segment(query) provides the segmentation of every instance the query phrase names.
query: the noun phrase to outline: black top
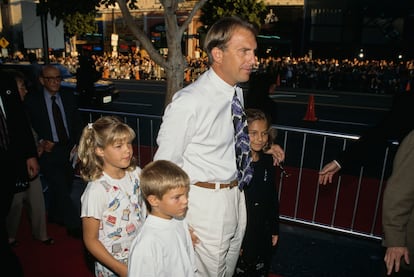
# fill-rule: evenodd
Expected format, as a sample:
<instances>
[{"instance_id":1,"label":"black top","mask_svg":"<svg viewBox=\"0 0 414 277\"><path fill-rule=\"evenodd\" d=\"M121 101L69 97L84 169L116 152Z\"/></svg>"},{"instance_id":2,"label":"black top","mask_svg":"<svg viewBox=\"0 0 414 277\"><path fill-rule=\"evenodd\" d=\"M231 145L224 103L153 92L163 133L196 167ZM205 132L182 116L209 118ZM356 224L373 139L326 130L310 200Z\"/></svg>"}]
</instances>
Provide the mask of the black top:
<instances>
[{"instance_id":1,"label":"black top","mask_svg":"<svg viewBox=\"0 0 414 277\"><path fill-rule=\"evenodd\" d=\"M242 247L243 249L243 257L249 259L254 259L259 256L266 260L270 258L272 245L271 244L271 236L279 234L279 205L277 188L276 183L276 169L273 163L273 159L271 155L261 153L258 162L251 162L254 169L253 177L249 185L245 188L245 192L247 212L247 224L246 231Z\"/></svg>"}]
</instances>

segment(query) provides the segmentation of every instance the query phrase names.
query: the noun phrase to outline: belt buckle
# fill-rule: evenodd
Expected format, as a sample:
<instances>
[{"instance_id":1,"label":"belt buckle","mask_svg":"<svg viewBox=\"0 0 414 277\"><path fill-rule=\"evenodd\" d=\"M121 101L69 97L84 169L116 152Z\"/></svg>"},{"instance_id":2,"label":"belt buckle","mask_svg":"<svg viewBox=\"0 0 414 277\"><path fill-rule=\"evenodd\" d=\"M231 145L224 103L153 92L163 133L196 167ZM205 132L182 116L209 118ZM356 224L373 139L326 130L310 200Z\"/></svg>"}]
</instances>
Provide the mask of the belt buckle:
<instances>
[{"instance_id":1,"label":"belt buckle","mask_svg":"<svg viewBox=\"0 0 414 277\"><path fill-rule=\"evenodd\" d=\"M234 180L230 182L228 186L229 189L231 189L237 186L238 186L238 181L236 180Z\"/></svg>"}]
</instances>

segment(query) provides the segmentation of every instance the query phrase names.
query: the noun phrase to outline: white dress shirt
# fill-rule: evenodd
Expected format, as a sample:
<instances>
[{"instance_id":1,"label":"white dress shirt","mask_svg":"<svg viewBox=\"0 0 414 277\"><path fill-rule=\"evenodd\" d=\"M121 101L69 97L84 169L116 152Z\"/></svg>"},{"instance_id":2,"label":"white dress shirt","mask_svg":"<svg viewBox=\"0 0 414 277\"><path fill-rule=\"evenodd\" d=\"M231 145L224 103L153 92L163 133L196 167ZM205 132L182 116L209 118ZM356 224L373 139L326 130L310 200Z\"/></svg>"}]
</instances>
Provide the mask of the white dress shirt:
<instances>
[{"instance_id":1,"label":"white dress shirt","mask_svg":"<svg viewBox=\"0 0 414 277\"><path fill-rule=\"evenodd\" d=\"M165 219L149 214L140 233L133 241L129 257L128 272L128 276L133 277L168 277L172 276L183 277L191 277L196 276L196 271L194 251L187 223L183 220L173 219Z\"/></svg>"},{"instance_id":2,"label":"white dress shirt","mask_svg":"<svg viewBox=\"0 0 414 277\"><path fill-rule=\"evenodd\" d=\"M237 172L235 156L234 129L231 114L231 103L235 90L243 106L242 88L231 86L218 77L211 68L195 82L182 89L175 94L172 101L166 108L157 140L159 147L153 160L163 159L172 161L184 169L189 176L192 184L196 182L228 183L237 178Z\"/></svg>"}]
</instances>

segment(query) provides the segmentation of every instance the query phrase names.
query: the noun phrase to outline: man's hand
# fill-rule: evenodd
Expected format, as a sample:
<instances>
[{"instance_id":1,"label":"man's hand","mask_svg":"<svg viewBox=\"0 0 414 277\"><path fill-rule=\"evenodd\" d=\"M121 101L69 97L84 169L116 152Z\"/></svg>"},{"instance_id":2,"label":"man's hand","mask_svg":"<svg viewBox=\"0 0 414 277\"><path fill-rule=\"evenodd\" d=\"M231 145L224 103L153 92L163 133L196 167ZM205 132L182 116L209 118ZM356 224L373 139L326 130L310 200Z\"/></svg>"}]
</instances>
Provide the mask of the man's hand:
<instances>
[{"instance_id":1,"label":"man's hand","mask_svg":"<svg viewBox=\"0 0 414 277\"><path fill-rule=\"evenodd\" d=\"M273 144L270 149L265 152L266 154L270 154L273 156L274 164L274 165L278 165L282 162L284 161L285 157L285 153L283 149L277 144Z\"/></svg>"},{"instance_id":2,"label":"man's hand","mask_svg":"<svg viewBox=\"0 0 414 277\"><path fill-rule=\"evenodd\" d=\"M399 272L400 266L401 258L404 257L404 261L408 264L410 263L409 259L409 255L407 247L388 247L385 254L384 261L386 265L387 269L387 275L391 274L394 267L395 265L395 272Z\"/></svg>"},{"instance_id":3,"label":"man's hand","mask_svg":"<svg viewBox=\"0 0 414 277\"><path fill-rule=\"evenodd\" d=\"M40 147L44 150L42 151L48 152L52 152L52 150L55 144L54 142L47 140L42 140L39 142L38 151L39 153L39 147Z\"/></svg>"},{"instance_id":4,"label":"man's hand","mask_svg":"<svg viewBox=\"0 0 414 277\"><path fill-rule=\"evenodd\" d=\"M39 172L39 168L40 168L38 163L37 158L33 157L26 160L27 169L29 178L32 179L37 176Z\"/></svg>"},{"instance_id":5,"label":"man's hand","mask_svg":"<svg viewBox=\"0 0 414 277\"><path fill-rule=\"evenodd\" d=\"M332 183L332 179L335 173L337 173L341 168L339 165L336 161L331 161L331 162L325 165L319 173L319 178L318 180L319 184L324 185L325 185L328 183Z\"/></svg>"}]
</instances>

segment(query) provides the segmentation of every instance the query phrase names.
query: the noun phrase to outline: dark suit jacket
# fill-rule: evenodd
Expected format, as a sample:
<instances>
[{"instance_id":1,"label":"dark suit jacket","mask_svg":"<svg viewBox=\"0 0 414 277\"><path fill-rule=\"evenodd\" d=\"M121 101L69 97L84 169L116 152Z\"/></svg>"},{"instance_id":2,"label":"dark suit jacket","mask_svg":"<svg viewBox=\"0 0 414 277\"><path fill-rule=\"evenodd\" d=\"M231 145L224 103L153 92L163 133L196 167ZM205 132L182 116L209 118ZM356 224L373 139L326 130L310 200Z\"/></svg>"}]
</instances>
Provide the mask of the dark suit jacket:
<instances>
[{"instance_id":1,"label":"dark suit jacket","mask_svg":"<svg viewBox=\"0 0 414 277\"><path fill-rule=\"evenodd\" d=\"M12 73L0 72L0 96L2 100L5 111L10 143L7 151L0 150L0 175L2 179L1 210L2 215L6 210L6 216L9 207L3 208L3 205L8 206L11 202L17 180L24 181L28 180L28 175L26 161L28 158L37 157L37 152L30 126L24 111L24 108L19 96L14 75ZM10 202L6 204L9 200Z\"/></svg>"},{"instance_id":2,"label":"dark suit jacket","mask_svg":"<svg viewBox=\"0 0 414 277\"><path fill-rule=\"evenodd\" d=\"M60 164L69 160L69 154L74 145L78 144L83 126L81 117L73 93L65 92L60 94L63 105L69 132L69 141L67 144L57 143L54 147L51 153L44 152L40 159L41 166L49 166L57 163ZM53 137L46 104L43 94L43 90L39 92L30 93L26 96L25 103L32 126L37 135L39 140L41 139L53 141Z\"/></svg>"},{"instance_id":3,"label":"dark suit jacket","mask_svg":"<svg viewBox=\"0 0 414 277\"><path fill-rule=\"evenodd\" d=\"M271 118L271 123L277 123L278 115L277 113L278 111L277 103L270 98L269 93L269 89L271 85L275 83L275 77L268 73L256 73L251 75L248 85L248 92L245 96L245 108L253 108L262 110L266 114Z\"/></svg>"},{"instance_id":4,"label":"dark suit jacket","mask_svg":"<svg viewBox=\"0 0 414 277\"><path fill-rule=\"evenodd\" d=\"M7 123L10 143L7 153L1 152L2 160L7 159L7 165L13 164L12 172L6 172L6 174L14 173L15 175L23 180L27 179L27 173L26 160L31 157L37 157L37 153L29 123L25 115L24 108L19 96L15 80L13 76L10 76L8 80L0 80L1 84L2 82L0 93L4 107L7 119ZM3 162L2 165L6 165Z\"/></svg>"},{"instance_id":5,"label":"dark suit jacket","mask_svg":"<svg viewBox=\"0 0 414 277\"><path fill-rule=\"evenodd\" d=\"M359 167L362 165L367 165L367 163L373 155L377 153L379 149L383 149L388 145L390 141L394 141L401 142L404 138L414 127L414 93L410 92L402 92L394 95L393 103L391 109L379 124L369 129L366 133L362 134L360 138L349 146L349 148L339 154L336 159L340 164L342 168L342 171L347 172Z\"/></svg>"}]
</instances>

